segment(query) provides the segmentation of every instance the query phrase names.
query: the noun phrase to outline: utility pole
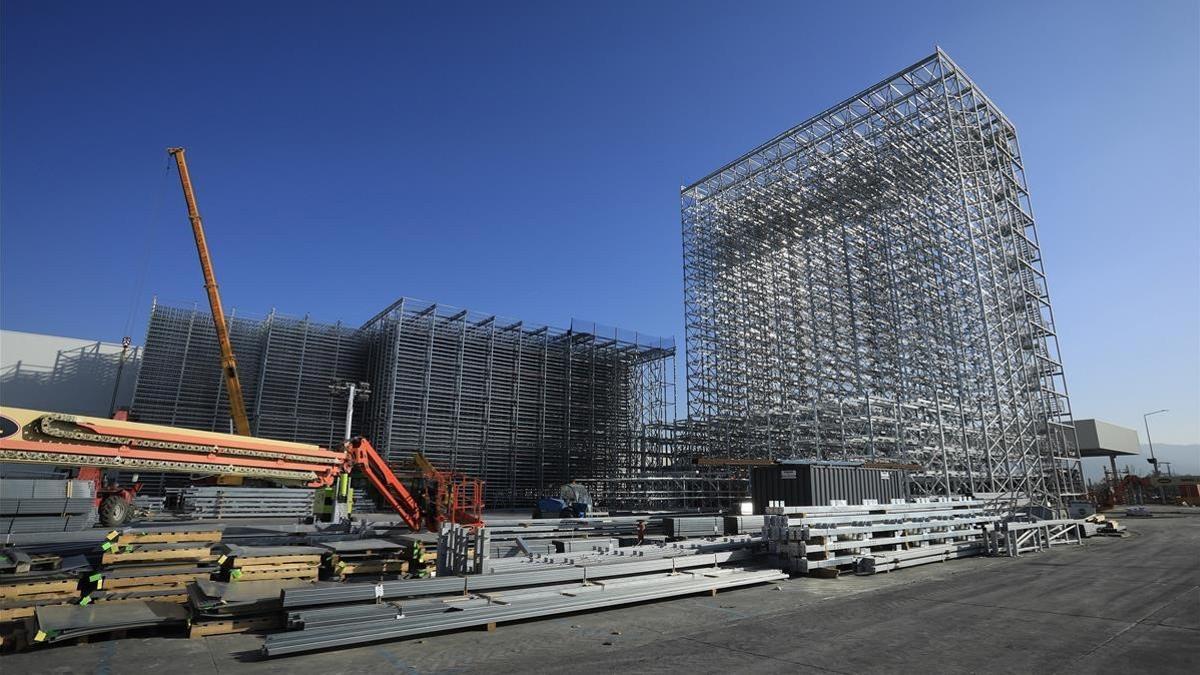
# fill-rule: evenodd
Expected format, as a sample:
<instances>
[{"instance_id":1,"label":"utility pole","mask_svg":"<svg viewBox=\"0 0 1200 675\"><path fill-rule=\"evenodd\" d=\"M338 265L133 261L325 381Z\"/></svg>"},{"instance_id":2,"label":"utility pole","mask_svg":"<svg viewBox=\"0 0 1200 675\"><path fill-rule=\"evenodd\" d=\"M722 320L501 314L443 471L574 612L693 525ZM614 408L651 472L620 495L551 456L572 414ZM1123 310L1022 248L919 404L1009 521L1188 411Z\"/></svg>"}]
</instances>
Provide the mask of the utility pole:
<instances>
[{"instance_id":1,"label":"utility pole","mask_svg":"<svg viewBox=\"0 0 1200 675\"><path fill-rule=\"evenodd\" d=\"M1149 412L1143 415L1149 450L1151 456L1147 461L1153 465L1153 475L1156 480L1160 475L1159 462L1155 456L1148 421L1148 417L1156 414L1168 412L1168 409L1162 409ZM1161 502L1165 504L1165 494L1163 488L1157 484L1157 479L1155 482Z\"/></svg>"},{"instance_id":2,"label":"utility pole","mask_svg":"<svg viewBox=\"0 0 1200 675\"><path fill-rule=\"evenodd\" d=\"M127 352L131 344L131 336L125 336L122 340L122 349L120 353L118 365L115 377L115 380L110 402L109 418L113 418L116 411L119 392L122 381L123 371L125 365Z\"/></svg>"}]
</instances>

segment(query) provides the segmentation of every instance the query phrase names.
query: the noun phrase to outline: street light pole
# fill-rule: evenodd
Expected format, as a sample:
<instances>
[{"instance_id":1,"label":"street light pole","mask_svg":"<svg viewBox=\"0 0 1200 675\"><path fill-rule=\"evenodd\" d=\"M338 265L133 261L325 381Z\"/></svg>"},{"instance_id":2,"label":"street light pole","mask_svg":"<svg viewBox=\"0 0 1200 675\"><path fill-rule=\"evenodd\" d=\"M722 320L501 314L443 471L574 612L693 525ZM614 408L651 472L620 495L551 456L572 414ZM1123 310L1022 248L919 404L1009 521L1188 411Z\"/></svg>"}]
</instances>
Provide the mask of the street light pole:
<instances>
[{"instance_id":1,"label":"street light pole","mask_svg":"<svg viewBox=\"0 0 1200 675\"><path fill-rule=\"evenodd\" d=\"M1144 422L1149 449L1151 457L1149 461L1153 467L1153 472L1155 476L1159 475L1158 461L1155 456L1150 432L1148 424L1148 417L1160 413L1168 412L1168 409L1162 409L1150 412L1144 414Z\"/></svg>"},{"instance_id":2,"label":"street light pole","mask_svg":"<svg viewBox=\"0 0 1200 675\"><path fill-rule=\"evenodd\" d=\"M1156 414L1168 412L1167 408L1145 413L1143 417L1151 459L1147 460L1153 465L1153 476L1157 479L1160 475L1159 463L1154 453L1153 445L1148 423L1148 417ZM1165 504L1165 493L1161 485L1158 484L1156 479L1155 484L1159 491L1160 501Z\"/></svg>"}]
</instances>

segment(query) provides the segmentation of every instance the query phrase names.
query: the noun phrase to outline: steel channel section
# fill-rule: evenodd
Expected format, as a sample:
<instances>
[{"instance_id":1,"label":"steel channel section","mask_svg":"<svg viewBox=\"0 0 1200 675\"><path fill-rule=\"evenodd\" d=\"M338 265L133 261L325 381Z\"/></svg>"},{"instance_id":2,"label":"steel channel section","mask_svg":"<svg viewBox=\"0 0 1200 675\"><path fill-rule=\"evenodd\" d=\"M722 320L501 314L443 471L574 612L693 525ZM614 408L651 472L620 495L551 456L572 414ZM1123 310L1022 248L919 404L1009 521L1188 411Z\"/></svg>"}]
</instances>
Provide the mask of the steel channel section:
<instances>
[{"instance_id":1,"label":"steel channel section","mask_svg":"<svg viewBox=\"0 0 1200 675\"><path fill-rule=\"evenodd\" d=\"M495 605L478 609L415 617L408 621L371 622L312 630L304 630L271 635L264 643L262 650L267 657L331 648L359 643L381 641L493 623L535 618L692 594L710 590L756 584L787 578L785 574L776 571L750 572L723 570L724 574L710 579L692 578L674 583L658 583L646 588L590 594L577 597L563 596L504 606Z\"/></svg>"},{"instance_id":2,"label":"steel channel section","mask_svg":"<svg viewBox=\"0 0 1200 675\"><path fill-rule=\"evenodd\" d=\"M422 579L385 582L376 585L358 584L341 587L302 589L284 589L280 599L284 608L302 607L382 599L388 599L492 590L524 586L601 579L668 570L688 569L750 559L756 555L747 549L706 554L687 555L671 558L586 566L568 566L534 569L530 571L460 577ZM383 595L377 596L376 587L381 589Z\"/></svg>"}]
</instances>

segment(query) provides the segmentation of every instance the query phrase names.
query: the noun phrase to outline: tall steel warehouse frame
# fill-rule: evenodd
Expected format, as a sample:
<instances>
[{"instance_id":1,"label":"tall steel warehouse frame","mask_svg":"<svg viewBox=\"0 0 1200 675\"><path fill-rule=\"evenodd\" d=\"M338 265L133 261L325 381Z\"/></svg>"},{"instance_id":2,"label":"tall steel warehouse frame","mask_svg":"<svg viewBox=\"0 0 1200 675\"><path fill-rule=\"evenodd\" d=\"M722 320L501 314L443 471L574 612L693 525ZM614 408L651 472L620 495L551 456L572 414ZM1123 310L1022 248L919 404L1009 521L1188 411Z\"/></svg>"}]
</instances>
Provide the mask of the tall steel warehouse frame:
<instances>
[{"instance_id":1,"label":"tall steel warehouse frame","mask_svg":"<svg viewBox=\"0 0 1200 675\"><path fill-rule=\"evenodd\" d=\"M555 328L403 297L359 327L286 317L274 312L263 320L229 314L228 319L254 436L334 446L345 436L345 398L332 395L331 384L366 381L372 393L357 405L352 432L366 435L394 464L405 464L419 450L441 468L459 471L486 480L486 501L493 506L527 505L570 480L620 478L639 474L663 461L646 437L646 427L666 425L675 408L675 341L572 319L570 329ZM152 307L132 411L140 421L228 432L228 403L211 316L197 308L170 307L157 303Z\"/></svg>"},{"instance_id":2,"label":"tall steel warehouse frame","mask_svg":"<svg viewBox=\"0 0 1200 675\"><path fill-rule=\"evenodd\" d=\"M1080 463L1044 267L1015 127L949 56L940 51L787 131L682 190L688 401L689 419L707 428L710 454L745 458L870 459L918 463L916 491L930 495L989 494L1004 502L1053 505L1082 491Z\"/></svg>"},{"instance_id":3,"label":"tall steel warehouse frame","mask_svg":"<svg viewBox=\"0 0 1200 675\"><path fill-rule=\"evenodd\" d=\"M369 343L368 377L373 387L367 415L370 437L397 456L418 448L435 464L485 479L487 504L497 506L525 504L569 481L633 475L642 472L653 459L642 442L646 425L663 425L674 409L675 341L574 320L566 330L403 297L365 323L362 329Z\"/></svg>"}]
</instances>

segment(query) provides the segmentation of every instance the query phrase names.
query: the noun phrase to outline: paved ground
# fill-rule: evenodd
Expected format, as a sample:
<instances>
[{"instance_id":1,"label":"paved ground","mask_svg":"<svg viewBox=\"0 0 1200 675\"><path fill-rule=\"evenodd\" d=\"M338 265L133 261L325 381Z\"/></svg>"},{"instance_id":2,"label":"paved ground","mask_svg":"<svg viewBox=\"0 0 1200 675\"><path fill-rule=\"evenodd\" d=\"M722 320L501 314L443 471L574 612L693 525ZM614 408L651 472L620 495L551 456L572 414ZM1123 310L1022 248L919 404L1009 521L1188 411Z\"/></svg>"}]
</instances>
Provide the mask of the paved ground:
<instances>
[{"instance_id":1,"label":"paved ground","mask_svg":"<svg viewBox=\"0 0 1200 675\"><path fill-rule=\"evenodd\" d=\"M190 674L209 673L553 672L557 673L686 671L721 672L961 673L966 672L1068 673L1119 672L1194 673L1200 660L1200 508L1193 514L1124 520L1133 535L1124 539L1092 538L1084 544L1011 559L964 559L875 576L826 580L801 578L749 589L500 627L495 633L475 631L271 660L258 659L259 636L244 635L192 640L177 638L130 639L51 648L0 658L0 673Z\"/></svg>"}]
</instances>

